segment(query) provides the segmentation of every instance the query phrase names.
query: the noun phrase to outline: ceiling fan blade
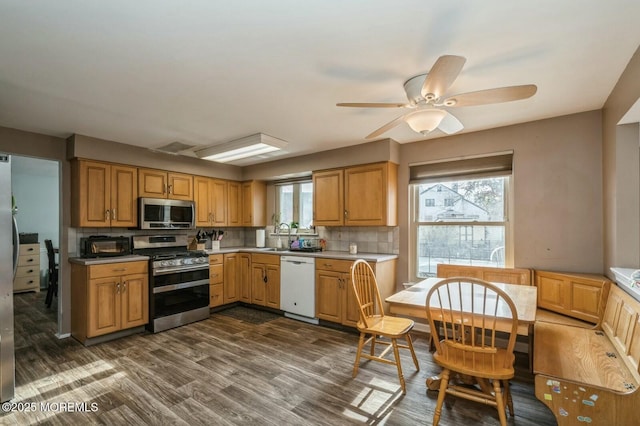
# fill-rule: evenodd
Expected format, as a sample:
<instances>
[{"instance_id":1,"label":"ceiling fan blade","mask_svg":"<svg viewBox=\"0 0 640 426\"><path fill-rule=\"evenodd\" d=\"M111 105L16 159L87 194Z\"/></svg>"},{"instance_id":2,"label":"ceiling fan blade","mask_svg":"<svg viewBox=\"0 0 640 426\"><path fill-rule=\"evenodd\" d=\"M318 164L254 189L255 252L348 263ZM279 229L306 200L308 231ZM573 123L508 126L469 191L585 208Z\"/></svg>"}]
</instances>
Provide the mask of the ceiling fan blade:
<instances>
[{"instance_id":1,"label":"ceiling fan blade","mask_svg":"<svg viewBox=\"0 0 640 426\"><path fill-rule=\"evenodd\" d=\"M384 125L365 137L365 139L371 139L376 137L390 130L398 125L403 122L406 115L407 114L404 115L399 117Z\"/></svg>"},{"instance_id":2,"label":"ceiling fan blade","mask_svg":"<svg viewBox=\"0 0 640 426\"><path fill-rule=\"evenodd\" d=\"M423 97L428 100L432 99L436 99L443 95L455 80L466 62L466 58L459 56L449 55L445 55L438 58L438 59L429 72L424 82L421 92Z\"/></svg>"},{"instance_id":3,"label":"ceiling fan blade","mask_svg":"<svg viewBox=\"0 0 640 426\"><path fill-rule=\"evenodd\" d=\"M454 116L451 113L447 112L447 115L443 118L438 127L442 131L447 134L451 134L456 133L460 131L464 128L463 124Z\"/></svg>"},{"instance_id":4,"label":"ceiling fan blade","mask_svg":"<svg viewBox=\"0 0 640 426\"><path fill-rule=\"evenodd\" d=\"M497 103L507 102L529 98L537 92L537 85L521 85L519 86L512 86L465 93L452 96L444 100L443 104L447 106L456 107L460 107L481 105Z\"/></svg>"},{"instance_id":5,"label":"ceiling fan blade","mask_svg":"<svg viewBox=\"0 0 640 426\"><path fill-rule=\"evenodd\" d=\"M409 106L404 103L337 103L336 106L347 107L373 108L399 108Z\"/></svg>"}]
</instances>

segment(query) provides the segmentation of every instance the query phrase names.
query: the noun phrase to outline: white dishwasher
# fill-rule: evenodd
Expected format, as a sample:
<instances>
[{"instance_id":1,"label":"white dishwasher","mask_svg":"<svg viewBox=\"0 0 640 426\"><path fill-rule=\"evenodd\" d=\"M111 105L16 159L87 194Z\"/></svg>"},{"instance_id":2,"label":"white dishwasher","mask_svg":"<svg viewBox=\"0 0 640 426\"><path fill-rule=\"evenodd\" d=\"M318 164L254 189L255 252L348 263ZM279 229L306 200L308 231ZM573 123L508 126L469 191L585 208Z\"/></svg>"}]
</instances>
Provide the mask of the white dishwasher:
<instances>
[{"instance_id":1,"label":"white dishwasher","mask_svg":"<svg viewBox=\"0 0 640 426\"><path fill-rule=\"evenodd\" d=\"M280 309L285 311L285 316L314 324L319 324L318 318L315 317L315 259L310 257L298 256L281 256L281 290Z\"/></svg>"}]
</instances>

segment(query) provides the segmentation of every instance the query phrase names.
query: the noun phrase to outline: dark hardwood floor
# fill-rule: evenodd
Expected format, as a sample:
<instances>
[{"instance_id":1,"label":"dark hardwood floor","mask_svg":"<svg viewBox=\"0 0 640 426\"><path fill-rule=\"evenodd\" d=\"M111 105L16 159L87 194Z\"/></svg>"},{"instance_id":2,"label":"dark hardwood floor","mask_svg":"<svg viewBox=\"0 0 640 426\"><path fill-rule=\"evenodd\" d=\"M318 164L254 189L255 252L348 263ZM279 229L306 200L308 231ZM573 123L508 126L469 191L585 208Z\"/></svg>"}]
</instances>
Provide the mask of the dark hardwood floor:
<instances>
[{"instance_id":1,"label":"dark hardwood floor","mask_svg":"<svg viewBox=\"0 0 640 426\"><path fill-rule=\"evenodd\" d=\"M16 398L11 402L37 406L35 411L0 414L0 424L84 425L88 424L125 425L171 424L184 425L321 425L372 424L405 425L431 424L437 393L426 392L425 379L439 372L439 368L433 363L424 338L415 339L421 370L416 372L408 354L403 354L403 365L407 382L407 394L402 396L394 367L371 362L363 363L355 380L351 376L358 334L308 324L244 307L213 314L210 319L157 334L144 333L87 348L72 339L57 339L54 309L44 308L44 293L15 295L16 353ZM527 357L518 357L518 371L512 387L516 417L508 419L509 424L542 426L556 424L552 414L534 397L532 377L527 370ZM497 414L492 407L458 399L451 409L443 409L440 425L499 425ZM63 403L77 411L62 412ZM41 403L49 403L49 411L42 411Z\"/></svg>"}]
</instances>

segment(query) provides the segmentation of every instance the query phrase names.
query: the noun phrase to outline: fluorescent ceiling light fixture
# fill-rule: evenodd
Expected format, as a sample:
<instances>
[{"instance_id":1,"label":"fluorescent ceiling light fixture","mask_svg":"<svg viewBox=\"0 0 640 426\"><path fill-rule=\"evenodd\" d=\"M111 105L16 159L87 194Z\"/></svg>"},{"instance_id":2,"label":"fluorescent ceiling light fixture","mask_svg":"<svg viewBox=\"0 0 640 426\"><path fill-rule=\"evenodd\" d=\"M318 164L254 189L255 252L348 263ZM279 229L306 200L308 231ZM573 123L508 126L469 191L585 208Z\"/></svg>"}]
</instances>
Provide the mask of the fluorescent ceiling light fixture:
<instances>
[{"instance_id":1,"label":"fluorescent ceiling light fixture","mask_svg":"<svg viewBox=\"0 0 640 426\"><path fill-rule=\"evenodd\" d=\"M265 134L259 133L250 136L201 149L194 152L198 157L206 160L224 163L271 152L285 148L288 144L287 142Z\"/></svg>"},{"instance_id":2,"label":"fluorescent ceiling light fixture","mask_svg":"<svg viewBox=\"0 0 640 426\"><path fill-rule=\"evenodd\" d=\"M413 130L424 135L425 135L437 128L447 113L446 111L438 109L422 109L414 112L408 115L405 120L411 128Z\"/></svg>"}]
</instances>

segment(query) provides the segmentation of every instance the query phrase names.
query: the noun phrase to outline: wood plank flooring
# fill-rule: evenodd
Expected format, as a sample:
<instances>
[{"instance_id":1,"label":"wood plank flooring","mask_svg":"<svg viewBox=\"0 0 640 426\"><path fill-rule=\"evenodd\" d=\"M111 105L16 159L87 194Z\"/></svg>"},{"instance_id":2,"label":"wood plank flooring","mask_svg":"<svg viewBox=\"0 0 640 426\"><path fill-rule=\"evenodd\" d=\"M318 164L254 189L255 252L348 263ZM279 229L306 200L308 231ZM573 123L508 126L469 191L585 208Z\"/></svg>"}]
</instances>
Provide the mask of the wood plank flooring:
<instances>
[{"instance_id":1,"label":"wood plank flooring","mask_svg":"<svg viewBox=\"0 0 640 426\"><path fill-rule=\"evenodd\" d=\"M415 339L421 370L416 372L408 354L403 354L403 366L407 383L407 394L402 396L394 366L364 362L356 379L351 377L358 337L356 333L311 325L276 315L264 314L262 320L243 307L234 308L233 316L215 312L210 319L157 334L144 333L87 348L70 338L59 340L54 335L56 329L54 309L44 308L44 293L15 295L16 353L16 396L13 403L35 403L36 411L0 414L0 425L85 425L89 424L124 425L328 425L367 424L406 425L431 424L437 392L426 392L425 379L439 372L439 367L433 363L424 338ZM532 377L527 370L527 357L518 358L518 373L512 384L516 417L508 419L509 424L542 426L556 424L552 414L534 396ZM490 407L458 399L451 409L443 409L440 425L499 425L497 413ZM62 412L61 403L82 404L73 412ZM49 403L49 411L42 411L40 403Z\"/></svg>"}]
</instances>

